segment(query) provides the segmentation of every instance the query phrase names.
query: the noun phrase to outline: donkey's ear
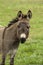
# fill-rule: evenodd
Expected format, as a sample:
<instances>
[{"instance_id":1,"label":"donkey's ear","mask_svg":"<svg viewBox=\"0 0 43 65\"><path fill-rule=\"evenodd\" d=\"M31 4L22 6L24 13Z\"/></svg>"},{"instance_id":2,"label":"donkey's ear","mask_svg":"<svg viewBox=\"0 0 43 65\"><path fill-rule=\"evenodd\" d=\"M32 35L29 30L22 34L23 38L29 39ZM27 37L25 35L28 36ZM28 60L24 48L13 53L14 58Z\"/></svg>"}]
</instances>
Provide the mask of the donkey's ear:
<instances>
[{"instance_id":1,"label":"donkey's ear","mask_svg":"<svg viewBox=\"0 0 43 65\"><path fill-rule=\"evenodd\" d=\"M18 18L21 18L22 16L22 11L19 11L17 15Z\"/></svg>"},{"instance_id":2,"label":"donkey's ear","mask_svg":"<svg viewBox=\"0 0 43 65\"><path fill-rule=\"evenodd\" d=\"M31 19L32 15L32 13L30 9L27 14L27 18L30 19Z\"/></svg>"}]
</instances>

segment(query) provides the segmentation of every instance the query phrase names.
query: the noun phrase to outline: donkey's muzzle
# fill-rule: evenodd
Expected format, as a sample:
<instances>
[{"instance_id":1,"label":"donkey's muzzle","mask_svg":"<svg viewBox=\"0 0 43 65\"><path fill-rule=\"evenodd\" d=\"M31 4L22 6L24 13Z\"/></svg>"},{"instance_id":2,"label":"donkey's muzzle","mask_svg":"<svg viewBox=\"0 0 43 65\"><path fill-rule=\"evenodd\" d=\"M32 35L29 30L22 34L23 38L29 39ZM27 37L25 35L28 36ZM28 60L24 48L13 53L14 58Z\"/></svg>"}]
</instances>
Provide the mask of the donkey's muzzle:
<instances>
[{"instance_id":1,"label":"donkey's muzzle","mask_svg":"<svg viewBox=\"0 0 43 65\"><path fill-rule=\"evenodd\" d=\"M20 39L21 43L24 43L26 40L26 35L27 34L23 33L20 35Z\"/></svg>"},{"instance_id":2,"label":"donkey's muzzle","mask_svg":"<svg viewBox=\"0 0 43 65\"><path fill-rule=\"evenodd\" d=\"M22 38L20 39L21 43L24 43L26 40L26 38Z\"/></svg>"}]
</instances>

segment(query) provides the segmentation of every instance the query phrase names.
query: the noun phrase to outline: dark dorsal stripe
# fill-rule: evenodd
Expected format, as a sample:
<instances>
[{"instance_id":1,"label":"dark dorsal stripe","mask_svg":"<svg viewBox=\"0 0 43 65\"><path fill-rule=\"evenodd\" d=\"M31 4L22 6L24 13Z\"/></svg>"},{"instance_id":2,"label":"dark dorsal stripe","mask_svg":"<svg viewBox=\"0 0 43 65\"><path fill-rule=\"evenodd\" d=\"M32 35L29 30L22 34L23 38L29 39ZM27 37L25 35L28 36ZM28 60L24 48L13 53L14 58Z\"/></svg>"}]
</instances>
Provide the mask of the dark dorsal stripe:
<instances>
[{"instance_id":1,"label":"dark dorsal stripe","mask_svg":"<svg viewBox=\"0 0 43 65\"><path fill-rule=\"evenodd\" d=\"M8 27L9 27L15 23L18 22L18 18L16 18L11 21L10 22L8 25Z\"/></svg>"},{"instance_id":2,"label":"dark dorsal stripe","mask_svg":"<svg viewBox=\"0 0 43 65\"><path fill-rule=\"evenodd\" d=\"M2 39L4 39L5 32L7 28L8 27L5 27L3 33Z\"/></svg>"}]
</instances>

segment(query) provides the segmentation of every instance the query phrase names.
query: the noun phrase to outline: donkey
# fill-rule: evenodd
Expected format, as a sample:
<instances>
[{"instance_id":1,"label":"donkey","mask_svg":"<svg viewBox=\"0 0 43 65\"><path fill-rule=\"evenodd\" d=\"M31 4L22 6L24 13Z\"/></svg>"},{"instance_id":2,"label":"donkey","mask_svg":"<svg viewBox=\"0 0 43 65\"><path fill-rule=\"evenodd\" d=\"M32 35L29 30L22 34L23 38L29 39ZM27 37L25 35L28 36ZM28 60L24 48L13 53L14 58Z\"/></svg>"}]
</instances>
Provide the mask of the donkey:
<instances>
[{"instance_id":1,"label":"donkey","mask_svg":"<svg viewBox=\"0 0 43 65\"><path fill-rule=\"evenodd\" d=\"M14 58L16 53L19 46L20 41L22 43L24 43L25 42L29 35L29 30L30 26L29 22L30 18L31 20L32 14L31 10L29 10L26 15L21 12L23 11L19 11L17 15L17 18L16 18L9 23L8 26L4 27L0 30L0 53L2 53L2 61L1 65L5 65L6 54L7 56L8 52L10 56L10 65L14 65Z\"/></svg>"}]
</instances>

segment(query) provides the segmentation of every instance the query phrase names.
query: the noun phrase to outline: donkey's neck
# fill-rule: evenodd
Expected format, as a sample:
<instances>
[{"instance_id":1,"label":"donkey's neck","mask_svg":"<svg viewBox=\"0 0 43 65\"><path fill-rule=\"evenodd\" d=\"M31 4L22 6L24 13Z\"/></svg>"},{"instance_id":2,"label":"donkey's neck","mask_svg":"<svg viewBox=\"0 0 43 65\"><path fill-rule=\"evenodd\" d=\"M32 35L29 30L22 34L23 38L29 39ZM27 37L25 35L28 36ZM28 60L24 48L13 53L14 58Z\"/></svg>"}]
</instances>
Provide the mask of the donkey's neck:
<instances>
[{"instance_id":1,"label":"donkey's neck","mask_svg":"<svg viewBox=\"0 0 43 65\"><path fill-rule=\"evenodd\" d=\"M12 40L14 41L12 42L19 42L19 39L17 35L17 28L18 22L15 23L9 27L7 28L6 32L8 36L9 39Z\"/></svg>"},{"instance_id":2,"label":"donkey's neck","mask_svg":"<svg viewBox=\"0 0 43 65\"><path fill-rule=\"evenodd\" d=\"M10 27L6 28L5 34L4 37L5 41L4 39L4 43L7 47L8 46L9 49L15 48L19 46L19 39L17 37L17 29L16 25L11 25ZM7 41L7 42L6 43L6 41Z\"/></svg>"},{"instance_id":3,"label":"donkey's neck","mask_svg":"<svg viewBox=\"0 0 43 65\"><path fill-rule=\"evenodd\" d=\"M13 40L12 39L16 41L17 39L17 26L18 25L14 24L12 25L6 29L6 33L9 38L9 39Z\"/></svg>"}]
</instances>

